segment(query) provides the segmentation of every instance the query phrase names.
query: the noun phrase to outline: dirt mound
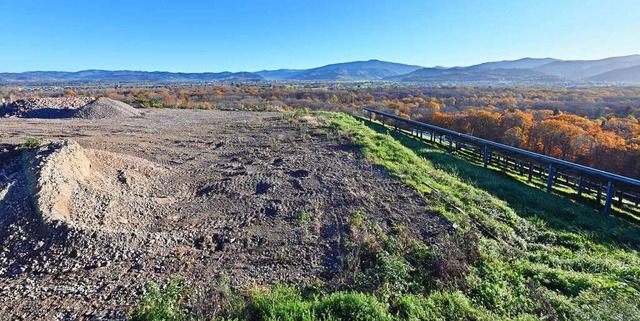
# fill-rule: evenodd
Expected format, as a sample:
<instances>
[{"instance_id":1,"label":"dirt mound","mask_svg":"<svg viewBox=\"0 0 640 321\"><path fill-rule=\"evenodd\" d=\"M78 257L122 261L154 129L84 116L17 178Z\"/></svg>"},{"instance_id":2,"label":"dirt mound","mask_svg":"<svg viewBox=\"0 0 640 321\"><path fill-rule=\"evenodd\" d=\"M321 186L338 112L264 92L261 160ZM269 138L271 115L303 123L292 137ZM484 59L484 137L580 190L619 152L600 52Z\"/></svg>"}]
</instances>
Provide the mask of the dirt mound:
<instances>
[{"instance_id":1,"label":"dirt mound","mask_svg":"<svg viewBox=\"0 0 640 321\"><path fill-rule=\"evenodd\" d=\"M45 220L68 220L70 217L71 204L76 189L91 176L91 165L80 146L76 143L72 141L60 141L49 144L44 152L39 159L39 164L35 167L39 168L36 175L37 179L36 190L31 192L36 196L38 211Z\"/></svg>"},{"instance_id":2,"label":"dirt mound","mask_svg":"<svg viewBox=\"0 0 640 321\"><path fill-rule=\"evenodd\" d=\"M140 115L140 112L133 107L125 103L115 100L109 98L101 97L78 110L75 116L80 118L91 119L116 118L134 117Z\"/></svg>"},{"instance_id":3,"label":"dirt mound","mask_svg":"<svg viewBox=\"0 0 640 321\"><path fill-rule=\"evenodd\" d=\"M16 116L14 117L35 118L58 118L71 117L76 110L95 100L93 97L59 97L57 98L29 98L17 100L0 110L0 115L7 117Z\"/></svg>"},{"instance_id":4,"label":"dirt mound","mask_svg":"<svg viewBox=\"0 0 640 321\"><path fill-rule=\"evenodd\" d=\"M154 200L145 198L145 193L152 184L151 178L158 178L166 171L145 160L129 156L94 150L85 150L77 143L71 140L53 142L38 150L29 169L35 181L30 192L35 198L36 211L44 222L57 222L84 229L116 230L137 228L143 225L133 212L137 206L148 205ZM123 206L132 210L127 211Z\"/></svg>"}]
</instances>

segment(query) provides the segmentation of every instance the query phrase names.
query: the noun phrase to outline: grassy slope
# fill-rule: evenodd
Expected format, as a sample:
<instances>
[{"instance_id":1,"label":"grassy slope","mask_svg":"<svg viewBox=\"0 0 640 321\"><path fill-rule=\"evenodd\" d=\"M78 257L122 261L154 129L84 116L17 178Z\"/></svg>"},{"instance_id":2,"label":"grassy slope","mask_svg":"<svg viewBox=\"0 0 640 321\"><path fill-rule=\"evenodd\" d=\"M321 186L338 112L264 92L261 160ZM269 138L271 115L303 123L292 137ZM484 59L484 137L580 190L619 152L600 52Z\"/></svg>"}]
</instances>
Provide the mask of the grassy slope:
<instances>
[{"instance_id":1,"label":"grassy slope","mask_svg":"<svg viewBox=\"0 0 640 321\"><path fill-rule=\"evenodd\" d=\"M347 139L361 147L362 157L367 161L386 168L390 174L402 180L426 196L432 210L438 211L457 224L460 237L454 241L460 246L473 241L468 235L477 235L479 258L471 261L463 274L464 282L431 282L439 252L415 241L403 242L400 235L380 236L384 243L376 248L375 257L358 275L358 281L349 291L328 293L320 289L309 291L279 286L270 290L258 290L248 293L238 308L229 310L230 314L242 318L269 320L389 320L396 319L419 320L493 320L497 319L640 320L640 228L619 219L603 216L592 209L527 186L442 153L399 133L390 133L379 125L363 122L344 114L323 114L330 120L323 132L334 139ZM365 224L359 223L362 217L354 217L353 231ZM138 309L140 319L155 319L144 317L144 309ZM361 229L375 234L375 227Z\"/></svg>"}]
</instances>

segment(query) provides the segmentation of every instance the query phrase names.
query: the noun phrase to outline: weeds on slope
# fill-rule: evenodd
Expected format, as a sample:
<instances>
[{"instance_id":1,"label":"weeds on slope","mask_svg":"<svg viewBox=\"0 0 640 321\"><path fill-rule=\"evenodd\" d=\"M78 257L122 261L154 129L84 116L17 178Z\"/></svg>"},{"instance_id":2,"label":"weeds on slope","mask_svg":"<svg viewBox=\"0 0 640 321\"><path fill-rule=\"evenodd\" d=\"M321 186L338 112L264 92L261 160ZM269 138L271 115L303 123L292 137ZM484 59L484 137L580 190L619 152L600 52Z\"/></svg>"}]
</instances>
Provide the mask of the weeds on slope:
<instances>
[{"instance_id":1,"label":"weeds on slope","mask_svg":"<svg viewBox=\"0 0 640 321\"><path fill-rule=\"evenodd\" d=\"M447 217L467 229L477 228L481 235L482 264L477 265L469 278L469 290L464 293L474 303L506 318L514 318L530 314L545 316L551 319L640 319L640 258L638 251L640 244L640 227L614 217L605 217L593 209L521 184L433 149L407 136L367 122L368 132L363 124L346 115L335 115L334 128L351 133L357 144L363 146L363 155L386 168L394 175L420 190L440 198L435 203ZM394 159L399 164L390 164ZM432 188L431 192L422 184Z\"/></svg>"}]
</instances>

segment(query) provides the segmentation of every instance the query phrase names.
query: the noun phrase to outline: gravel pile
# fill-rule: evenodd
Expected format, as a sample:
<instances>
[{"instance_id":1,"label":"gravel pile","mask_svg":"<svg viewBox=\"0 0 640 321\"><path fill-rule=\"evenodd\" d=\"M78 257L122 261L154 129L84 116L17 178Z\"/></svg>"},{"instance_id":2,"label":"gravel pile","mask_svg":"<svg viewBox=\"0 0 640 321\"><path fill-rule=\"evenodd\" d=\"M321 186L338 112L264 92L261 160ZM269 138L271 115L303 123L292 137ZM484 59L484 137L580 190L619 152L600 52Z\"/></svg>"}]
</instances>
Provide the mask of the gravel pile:
<instances>
[{"instance_id":1,"label":"gravel pile","mask_svg":"<svg viewBox=\"0 0 640 321\"><path fill-rule=\"evenodd\" d=\"M133 107L125 103L112 99L101 97L78 110L74 117L89 119L118 118L122 118L139 116L140 112Z\"/></svg>"},{"instance_id":2,"label":"gravel pile","mask_svg":"<svg viewBox=\"0 0 640 321\"><path fill-rule=\"evenodd\" d=\"M86 105L95 100L93 97L60 97L58 98L29 98L17 100L0 110L0 115L7 117L16 116L14 117L37 118L59 118L72 115L74 111Z\"/></svg>"}]
</instances>

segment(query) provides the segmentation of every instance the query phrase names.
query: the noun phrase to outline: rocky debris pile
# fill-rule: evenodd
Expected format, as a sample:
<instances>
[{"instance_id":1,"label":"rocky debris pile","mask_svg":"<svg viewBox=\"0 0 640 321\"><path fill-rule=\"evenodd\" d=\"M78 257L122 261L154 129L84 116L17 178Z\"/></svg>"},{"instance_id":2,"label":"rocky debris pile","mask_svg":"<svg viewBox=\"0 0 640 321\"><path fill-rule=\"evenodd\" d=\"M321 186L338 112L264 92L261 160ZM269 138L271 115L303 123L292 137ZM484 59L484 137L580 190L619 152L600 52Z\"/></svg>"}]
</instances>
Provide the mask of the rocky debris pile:
<instances>
[{"instance_id":1,"label":"rocky debris pile","mask_svg":"<svg viewBox=\"0 0 640 321\"><path fill-rule=\"evenodd\" d=\"M108 98L102 97L94 101L79 109L75 115L75 117L89 119L118 118L122 118L140 116L140 112L133 107L125 103Z\"/></svg>"},{"instance_id":2,"label":"rocky debris pile","mask_svg":"<svg viewBox=\"0 0 640 321\"><path fill-rule=\"evenodd\" d=\"M96 99L89 97L63 97L59 98L30 98L18 100L8 105L4 108L0 109L0 115L7 117L38 118L45 118L49 119L58 118L69 118L73 117L87 119L123 118L140 116L141 114L137 109L125 103L115 100L103 97Z\"/></svg>"},{"instance_id":3,"label":"rocky debris pile","mask_svg":"<svg viewBox=\"0 0 640 321\"><path fill-rule=\"evenodd\" d=\"M7 105L0 113L5 117L13 116L20 117L53 118L59 114L65 114L70 115L76 110L86 105L95 100L93 97L61 97L55 98L50 97L46 98L29 98L17 100ZM52 117L45 117L48 115L52 115Z\"/></svg>"},{"instance_id":4,"label":"rocky debris pile","mask_svg":"<svg viewBox=\"0 0 640 321\"><path fill-rule=\"evenodd\" d=\"M71 246L71 242L87 242L86 237L108 239L108 235L123 233L135 238L135 230L147 229L153 222L140 213L156 201L147 194L150 190L149 186L155 184L152 180L163 175L166 170L143 159L96 150L85 150L72 139L52 142L30 152L28 157L21 156L19 151L2 155L3 165L0 171L0 230L7 232L8 238L0 238L0 244L7 241L13 245L4 247L18 252L6 251L0 254L0 274L12 275L21 270L42 271L43 266L38 265L39 258L34 259L41 247ZM27 248L34 244L34 250L28 253L30 264L21 263L24 253L19 249ZM46 272L56 271L67 268L63 261L59 264L48 266ZM105 244L85 245L75 249L81 251ZM24 226L32 226L27 231L33 236L13 238L27 232ZM46 256L52 259L50 250ZM87 262L75 262L83 266ZM76 235L70 240L69 234ZM137 186L131 187L134 182Z\"/></svg>"},{"instance_id":5,"label":"rocky debris pile","mask_svg":"<svg viewBox=\"0 0 640 321\"><path fill-rule=\"evenodd\" d=\"M166 170L144 159L97 150L85 149L73 140L52 141L34 152L28 159L27 177L28 185L24 192L32 197L32 203L36 208L37 218L44 223L50 225L63 224L87 230L107 230L111 231L122 230L129 231L151 223L142 224L136 214L156 201L149 194L158 183L154 180L164 175ZM25 163L23 158L23 168Z\"/></svg>"}]
</instances>

